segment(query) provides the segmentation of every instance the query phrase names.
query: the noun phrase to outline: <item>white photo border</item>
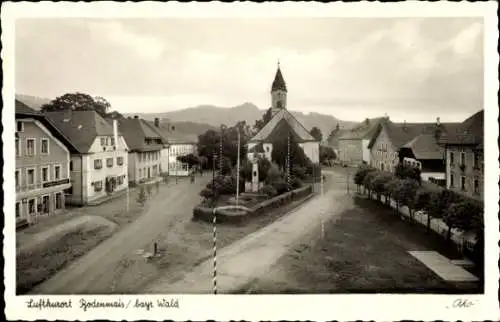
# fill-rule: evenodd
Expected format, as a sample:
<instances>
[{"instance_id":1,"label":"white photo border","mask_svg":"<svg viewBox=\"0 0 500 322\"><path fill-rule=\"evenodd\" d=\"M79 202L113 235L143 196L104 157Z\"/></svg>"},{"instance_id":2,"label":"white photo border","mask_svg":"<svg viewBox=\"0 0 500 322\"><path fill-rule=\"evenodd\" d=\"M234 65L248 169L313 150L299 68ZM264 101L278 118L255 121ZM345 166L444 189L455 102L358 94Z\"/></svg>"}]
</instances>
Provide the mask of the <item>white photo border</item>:
<instances>
[{"instance_id":1,"label":"white photo border","mask_svg":"<svg viewBox=\"0 0 500 322\"><path fill-rule=\"evenodd\" d=\"M15 261L12 257L15 252L15 216L5 216L4 239L5 313L8 320L18 319L32 321L39 319L56 320L88 320L92 319L129 320L311 320L319 321L338 320L495 320L500 318L498 297L498 244L499 238L498 223L498 184L500 169L498 162L498 109L497 94L499 86L497 73L499 60L497 50L498 34L497 3L492 1L478 3L462 2L340 3L287 2L283 3L195 3L161 2L121 3L108 1L91 3L49 2L36 2L2 3L2 54L4 78L2 93L3 101L3 156L12 156L14 152L14 142L12 138L16 127L13 116L15 96L14 67L15 55L14 30L15 20L21 18L77 17L101 18L153 17L385 17L484 17L484 51L485 57L484 80L485 136L485 198L485 243L486 247L485 268L485 295L338 295L173 295L157 296L153 295L15 296ZM145 310L110 308L82 310L79 305L80 299L95 300L120 301L126 305L137 300L156 302L159 298L178 299L179 308ZM73 304L71 309L27 309L27 303L30 299L36 302L40 299L71 300ZM4 177L4 214L14 213L15 201L14 176L8 175ZM4 161L3 174L14 174L15 163L13 158L7 157ZM467 308L453 308L453 301L463 299L475 303Z\"/></svg>"}]
</instances>

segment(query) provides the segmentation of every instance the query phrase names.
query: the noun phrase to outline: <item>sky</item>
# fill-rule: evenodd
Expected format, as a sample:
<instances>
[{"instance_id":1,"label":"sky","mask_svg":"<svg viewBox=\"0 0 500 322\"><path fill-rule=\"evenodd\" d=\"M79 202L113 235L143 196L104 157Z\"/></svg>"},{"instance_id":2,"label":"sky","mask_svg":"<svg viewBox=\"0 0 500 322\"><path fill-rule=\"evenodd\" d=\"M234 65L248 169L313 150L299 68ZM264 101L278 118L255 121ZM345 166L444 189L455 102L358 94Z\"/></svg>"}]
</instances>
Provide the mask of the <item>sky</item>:
<instances>
[{"instance_id":1,"label":"sky","mask_svg":"<svg viewBox=\"0 0 500 322\"><path fill-rule=\"evenodd\" d=\"M438 116L443 121L461 121L483 108L483 21L478 18L295 18L186 18L96 19L65 18L21 19L16 20L15 41L16 93L52 98L71 92L82 92L108 99L113 109L123 113L146 112L164 112L206 104L227 107L252 102L262 109L270 107L270 88L279 62L288 90L288 110L329 114L344 120L361 121L367 117L389 116L392 120L413 122L434 121Z\"/></svg>"}]
</instances>

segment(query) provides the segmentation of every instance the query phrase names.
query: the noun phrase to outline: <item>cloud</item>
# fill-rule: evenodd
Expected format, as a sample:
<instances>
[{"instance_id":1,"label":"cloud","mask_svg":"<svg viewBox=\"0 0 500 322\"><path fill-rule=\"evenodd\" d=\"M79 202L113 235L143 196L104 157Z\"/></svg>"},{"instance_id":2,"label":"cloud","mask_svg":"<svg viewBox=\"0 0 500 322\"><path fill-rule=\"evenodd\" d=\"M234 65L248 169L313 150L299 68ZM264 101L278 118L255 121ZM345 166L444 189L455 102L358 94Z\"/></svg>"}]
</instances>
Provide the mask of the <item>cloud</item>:
<instances>
[{"instance_id":1,"label":"cloud","mask_svg":"<svg viewBox=\"0 0 500 322\"><path fill-rule=\"evenodd\" d=\"M479 23L475 23L461 31L459 34L450 41L450 45L457 54L464 55L471 54L476 49L476 45L482 33L483 29L483 25Z\"/></svg>"},{"instance_id":2,"label":"cloud","mask_svg":"<svg viewBox=\"0 0 500 322\"><path fill-rule=\"evenodd\" d=\"M114 21L112 22L90 22L87 26L94 37L102 37L107 41L124 47L129 50L133 50L144 58L153 59L160 57L164 50L165 44L156 37L146 35L142 35L129 31L119 22Z\"/></svg>"}]
</instances>

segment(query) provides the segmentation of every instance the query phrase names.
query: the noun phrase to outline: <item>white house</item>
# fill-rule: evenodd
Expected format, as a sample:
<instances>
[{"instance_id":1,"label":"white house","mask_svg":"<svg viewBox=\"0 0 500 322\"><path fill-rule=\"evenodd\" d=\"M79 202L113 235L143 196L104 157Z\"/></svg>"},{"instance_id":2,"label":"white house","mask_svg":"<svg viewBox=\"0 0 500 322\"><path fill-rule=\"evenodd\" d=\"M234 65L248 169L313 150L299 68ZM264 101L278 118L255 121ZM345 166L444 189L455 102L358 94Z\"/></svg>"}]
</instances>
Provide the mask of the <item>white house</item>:
<instances>
[{"instance_id":1,"label":"white house","mask_svg":"<svg viewBox=\"0 0 500 322\"><path fill-rule=\"evenodd\" d=\"M163 138L154 127L146 121L135 116L134 118L123 118L118 120L119 128L124 137L129 149L128 160L128 166L129 182L136 184L150 181L159 180L162 172L161 159L161 152L167 142Z\"/></svg>"},{"instance_id":2,"label":"white house","mask_svg":"<svg viewBox=\"0 0 500 322\"><path fill-rule=\"evenodd\" d=\"M278 64L278 67L275 78L272 84L271 91L272 111L273 115L270 121L253 137L248 141L248 157L250 161L255 154L262 155L271 161L272 147L272 143L276 139L282 139L288 135L293 136L295 140L302 149L307 157L314 163L319 163L319 148L320 142L316 140L304 126L286 109L287 99L287 91L285 82Z\"/></svg>"},{"instance_id":3,"label":"white house","mask_svg":"<svg viewBox=\"0 0 500 322\"><path fill-rule=\"evenodd\" d=\"M71 154L70 169L71 182L72 186L68 192L67 203L77 205L84 205L96 202L103 198L108 197L128 187L128 147L123 136L118 132L116 120L111 125L95 111L70 111L48 112L47 116L64 135L76 148L78 152Z\"/></svg>"},{"instance_id":4,"label":"white house","mask_svg":"<svg viewBox=\"0 0 500 322\"><path fill-rule=\"evenodd\" d=\"M163 138L167 143L161 151L161 165L162 171L166 173L170 176L188 176L189 172L188 165L180 162L177 158L180 156L191 154L197 155L197 139L196 135L188 135L178 132L169 122L160 122L160 119L155 118L154 123L150 124L154 127L156 131L160 133Z\"/></svg>"}]
</instances>

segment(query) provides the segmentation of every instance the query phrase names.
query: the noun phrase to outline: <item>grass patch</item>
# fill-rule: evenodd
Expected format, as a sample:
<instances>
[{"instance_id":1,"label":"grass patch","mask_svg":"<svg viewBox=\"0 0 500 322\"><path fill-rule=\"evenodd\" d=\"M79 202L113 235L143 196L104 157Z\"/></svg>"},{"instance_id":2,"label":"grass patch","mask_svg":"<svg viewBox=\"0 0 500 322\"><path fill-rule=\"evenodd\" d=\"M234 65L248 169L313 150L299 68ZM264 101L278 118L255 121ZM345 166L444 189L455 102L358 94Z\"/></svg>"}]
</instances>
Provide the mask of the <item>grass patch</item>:
<instances>
[{"instance_id":1,"label":"grass patch","mask_svg":"<svg viewBox=\"0 0 500 322\"><path fill-rule=\"evenodd\" d=\"M89 230L80 229L66 234L56 241L33 250L18 255L16 259L17 270L16 268L17 294L25 294L39 284L47 280L70 262L81 256L111 235L110 232L106 227L100 227Z\"/></svg>"},{"instance_id":2,"label":"grass patch","mask_svg":"<svg viewBox=\"0 0 500 322\"><path fill-rule=\"evenodd\" d=\"M294 247L288 254L281 258L268 275L251 282L241 293L261 294L312 293L433 293L447 294L480 293L484 291L482 283L453 283L444 281L423 264L409 254L409 250L435 250L450 258L461 257L454 248L437 236L431 235L402 219L391 211L368 200L356 201L356 208L344 212L336 222L325 223L325 238L321 239L312 235L306 240Z\"/></svg>"}]
</instances>

